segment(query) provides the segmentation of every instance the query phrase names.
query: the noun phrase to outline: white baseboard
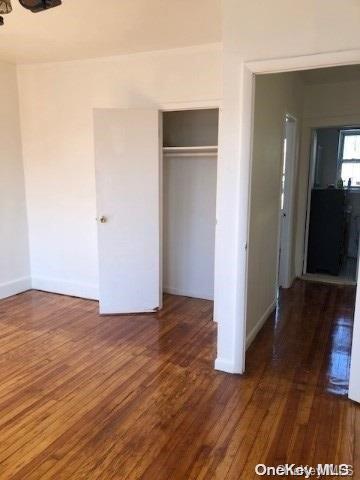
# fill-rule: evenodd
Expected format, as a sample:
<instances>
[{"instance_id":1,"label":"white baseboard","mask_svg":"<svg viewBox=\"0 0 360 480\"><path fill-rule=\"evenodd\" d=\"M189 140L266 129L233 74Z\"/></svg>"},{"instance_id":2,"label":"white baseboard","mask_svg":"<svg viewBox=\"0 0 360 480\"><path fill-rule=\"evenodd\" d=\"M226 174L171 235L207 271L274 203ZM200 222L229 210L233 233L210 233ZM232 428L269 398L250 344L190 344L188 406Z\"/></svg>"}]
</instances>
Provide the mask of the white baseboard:
<instances>
[{"instance_id":1,"label":"white baseboard","mask_svg":"<svg viewBox=\"0 0 360 480\"><path fill-rule=\"evenodd\" d=\"M176 288L168 287L163 287L163 292L166 293L176 295L202 299L208 300L212 300L214 299L213 295L208 294L210 293L201 292L197 292L188 290L184 290Z\"/></svg>"},{"instance_id":2,"label":"white baseboard","mask_svg":"<svg viewBox=\"0 0 360 480\"><path fill-rule=\"evenodd\" d=\"M31 285L33 289L47 292L60 294L83 298L87 299L98 300L99 296L99 291L98 286L89 284L85 284L58 279L39 277L32 277Z\"/></svg>"},{"instance_id":3,"label":"white baseboard","mask_svg":"<svg viewBox=\"0 0 360 480\"><path fill-rule=\"evenodd\" d=\"M350 376L350 382L348 395L349 399L354 400L352 401L360 403L360 382L356 379L352 379L352 376Z\"/></svg>"},{"instance_id":4,"label":"white baseboard","mask_svg":"<svg viewBox=\"0 0 360 480\"><path fill-rule=\"evenodd\" d=\"M31 289L31 281L30 277L23 277L18 279L3 283L0 284L0 299L2 299L21 293L30 289Z\"/></svg>"},{"instance_id":5,"label":"white baseboard","mask_svg":"<svg viewBox=\"0 0 360 480\"><path fill-rule=\"evenodd\" d=\"M216 358L215 363L215 369L221 371L228 373L236 374L240 374L245 373L240 369L232 362L226 359Z\"/></svg>"},{"instance_id":6,"label":"white baseboard","mask_svg":"<svg viewBox=\"0 0 360 480\"><path fill-rule=\"evenodd\" d=\"M296 276L293 276L286 285L283 286L284 289L288 289L291 288L295 280Z\"/></svg>"},{"instance_id":7,"label":"white baseboard","mask_svg":"<svg viewBox=\"0 0 360 480\"><path fill-rule=\"evenodd\" d=\"M269 317L274 311L276 308L277 303L275 299L269 306L261 317L253 328L249 333L247 336L246 341L246 349L248 349L251 344L265 323Z\"/></svg>"}]
</instances>

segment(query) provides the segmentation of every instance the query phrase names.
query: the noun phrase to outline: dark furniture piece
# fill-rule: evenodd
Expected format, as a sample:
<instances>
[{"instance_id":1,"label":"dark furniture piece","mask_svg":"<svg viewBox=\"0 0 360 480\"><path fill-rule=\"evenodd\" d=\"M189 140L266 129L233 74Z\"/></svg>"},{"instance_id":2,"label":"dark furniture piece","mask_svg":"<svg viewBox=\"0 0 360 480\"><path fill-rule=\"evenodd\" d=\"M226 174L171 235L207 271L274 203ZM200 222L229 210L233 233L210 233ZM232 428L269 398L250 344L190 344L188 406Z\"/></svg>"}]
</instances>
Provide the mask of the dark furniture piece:
<instances>
[{"instance_id":1,"label":"dark furniture piece","mask_svg":"<svg viewBox=\"0 0 360 480\"><path fill-rule=\"evenodd\" d=\"M308 246L307 273L328 273L334 275L339 275L340 270L345 251L346 218L345 211L345 191L341 189L335 189L331 188L327 189L312 189Z\"/></svg>"}]
</instances>

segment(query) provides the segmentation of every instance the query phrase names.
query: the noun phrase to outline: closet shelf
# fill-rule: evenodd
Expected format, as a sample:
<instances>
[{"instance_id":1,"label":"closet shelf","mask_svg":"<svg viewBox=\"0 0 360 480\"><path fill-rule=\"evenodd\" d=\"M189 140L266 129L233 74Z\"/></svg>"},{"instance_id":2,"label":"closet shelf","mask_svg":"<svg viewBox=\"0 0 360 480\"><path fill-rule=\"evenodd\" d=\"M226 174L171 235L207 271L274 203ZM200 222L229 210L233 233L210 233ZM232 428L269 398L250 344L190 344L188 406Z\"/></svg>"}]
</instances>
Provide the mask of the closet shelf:
<instances>
[{"instance_id":1,"label":"closet shelf","mask_svg":"<svg viewBox=\"0 0 360 480\"><path fill-rule=\"evenodd\" d=\"M163 152L164 156L190 157L203 156L217 156L218 148L219 147L211 145L212 146L197 146L175 147L164 147Z\"/></svg>"}]
</instances>

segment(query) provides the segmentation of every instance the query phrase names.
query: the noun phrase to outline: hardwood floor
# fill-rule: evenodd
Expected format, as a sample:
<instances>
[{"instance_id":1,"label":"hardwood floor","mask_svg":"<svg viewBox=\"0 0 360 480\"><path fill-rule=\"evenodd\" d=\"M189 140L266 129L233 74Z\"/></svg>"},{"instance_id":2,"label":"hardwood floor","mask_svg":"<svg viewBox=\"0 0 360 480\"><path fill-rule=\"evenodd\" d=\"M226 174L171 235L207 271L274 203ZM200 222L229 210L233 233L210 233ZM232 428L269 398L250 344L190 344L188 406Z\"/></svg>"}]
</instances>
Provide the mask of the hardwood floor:
<instances>
[{"instance_id":1,"label":"hardwood floor","mask_svg":"<svg viewBox=\"0 0 360 480\"><path fill-rule=\"evenodd\" d=\"M354 298L355 289L298 281L292 289L283 293L279 313L268 321L249 350L247 358L247 373L243 376L233 376L212 370L215 353L216 326L212 321L212 302L166 295L163 312L152 315L98 317L96 302L32 291L0 301L0 479L88 479L147 479L151 480L224 479L258 479L253 470L256 464L276 465L286 463L313 465L320 463L350 463L356 468L354 478L360 478L360 407L346 398Z\"/></svg>"}]
</instances>

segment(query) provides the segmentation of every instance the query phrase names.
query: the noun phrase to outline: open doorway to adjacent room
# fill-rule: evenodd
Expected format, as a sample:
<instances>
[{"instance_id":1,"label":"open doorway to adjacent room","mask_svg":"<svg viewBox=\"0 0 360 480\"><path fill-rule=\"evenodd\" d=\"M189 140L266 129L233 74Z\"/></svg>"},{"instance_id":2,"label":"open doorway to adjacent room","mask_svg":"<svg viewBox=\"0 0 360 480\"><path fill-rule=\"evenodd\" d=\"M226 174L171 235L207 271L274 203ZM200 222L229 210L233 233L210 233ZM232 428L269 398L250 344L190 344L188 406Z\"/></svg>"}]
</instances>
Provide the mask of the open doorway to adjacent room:
<instances>
[{"instance_id":1,"label":"open doorway to adjacent room","mask_svg":"<svg viewBox=\"0 0 360 480\"><path fill-rule=\"evenodd\" d=\"M360 221L360 127L343 125L338 127L327 127L314 129L312 133L312 154L310 160L307 218L305 237L304 262L304 278L343 284L356 284L358 263Z\"/></svg>"},{"instance_id":2,"label":"open doorway to adjacent room","mask_svg":"<svg viewBox=\"0 0 360 480\"><path fill-rule=\"evenodd\" d=\"M255 99L254 104L247 275L246 346L263 341L270 336L272 345L270 361L290 365L294 372L311 358L317 359L309 365L309 375L317 378L324 392L347 397L349 389L351 350L353 332L359 240L360 195L360 101L357 94L360 84L360 66L351 66L255 75ZM310 391L313 384L304 381Z\"/></svg>"}]
</instances>

